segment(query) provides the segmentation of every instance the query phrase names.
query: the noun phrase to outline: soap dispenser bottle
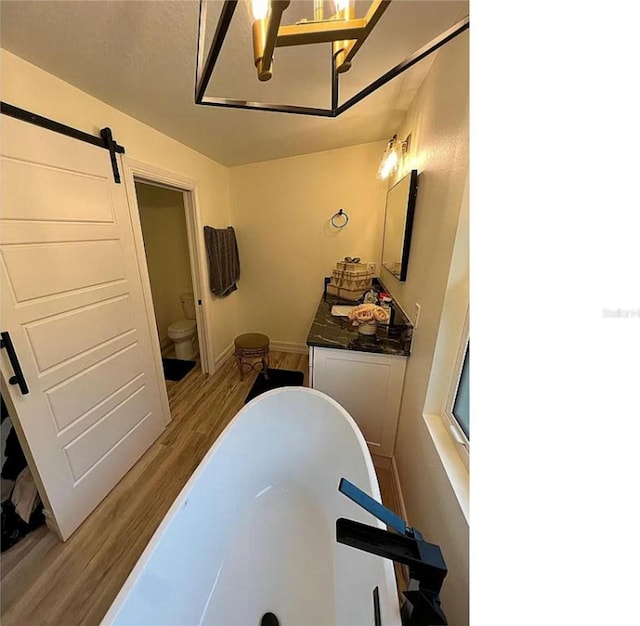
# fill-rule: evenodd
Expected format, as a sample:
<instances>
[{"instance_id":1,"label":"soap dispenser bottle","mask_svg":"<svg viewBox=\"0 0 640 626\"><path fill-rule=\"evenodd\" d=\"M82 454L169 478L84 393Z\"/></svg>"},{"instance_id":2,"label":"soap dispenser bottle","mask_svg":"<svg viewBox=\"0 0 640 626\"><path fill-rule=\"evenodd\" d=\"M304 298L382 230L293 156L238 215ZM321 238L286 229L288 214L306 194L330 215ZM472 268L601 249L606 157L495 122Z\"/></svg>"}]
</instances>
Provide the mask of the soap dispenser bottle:
<instances>
[{"instance_id":1,"label":"soap dispenser bottle","mask_svg":"<svg viewBox=\"0 0 640 626\"><path fill-rule=\"evenodd\" d=\"M371 289L366 292L363 297L363 303L368 304L378 304L378 297L377 292L373 289Z\"/></svg>"},{"instance_id":2,"label":"soap dispenser bottle","mask_svg":"<svg viewBox=\"0 0 640 626\"><path fill-rule=\"evenodd\" d=\"M393 301L391 297L388 293L384 292L380 294L380 306L386 309L390 316L389 321L389 326L393 326L395 321L395 308L393 305Z\"/></svg>"}]
</instances>

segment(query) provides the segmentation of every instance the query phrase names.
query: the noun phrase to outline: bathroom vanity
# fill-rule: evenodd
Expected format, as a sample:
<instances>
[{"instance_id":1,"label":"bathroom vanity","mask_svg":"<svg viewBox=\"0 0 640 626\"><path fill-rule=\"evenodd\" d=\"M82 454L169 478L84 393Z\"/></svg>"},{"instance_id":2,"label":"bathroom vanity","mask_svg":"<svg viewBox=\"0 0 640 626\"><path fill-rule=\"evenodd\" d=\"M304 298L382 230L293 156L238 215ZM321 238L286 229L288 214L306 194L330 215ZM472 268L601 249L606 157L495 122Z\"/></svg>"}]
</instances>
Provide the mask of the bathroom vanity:
<instances>
[{"instance_id":1,"label":"bathroom vanity","mask_svg":"<svg viewBox=\"0 0 640 626\"><path fill-rule=\"evenodd\" d=\"M385 457L392 457L407 358L410 354L412 326L399 308L394 311L393 324L379 325L375 336L366 336L359 334L346 317L332 316L331 311L333 305L345 303L327 294L319 304L307 338L309 349L309 377L312 388L322 391L340 403L353 417L363 433L372 453Z\"/></svg>"}]
</instances>

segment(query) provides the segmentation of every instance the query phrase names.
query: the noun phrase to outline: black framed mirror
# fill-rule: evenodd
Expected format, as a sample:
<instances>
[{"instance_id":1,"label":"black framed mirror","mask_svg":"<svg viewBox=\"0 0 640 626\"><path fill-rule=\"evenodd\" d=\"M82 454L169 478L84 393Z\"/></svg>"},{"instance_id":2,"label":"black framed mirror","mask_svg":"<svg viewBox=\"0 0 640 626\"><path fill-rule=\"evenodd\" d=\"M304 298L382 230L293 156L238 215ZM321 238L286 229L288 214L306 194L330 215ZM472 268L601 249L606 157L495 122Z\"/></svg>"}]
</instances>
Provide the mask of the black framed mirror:
<instances>
[{"instance_id":1,"label":"black framed mirror","mask_svg":"<svg viewBox=\"0 0 640 626\"><path fill-rule=\"evenodd\" d=\"M405 281L407 276L410 246L418 184L418 170L413 170L388 190L387 195L384 228L382 258L382 264L384 268L400 281Z\"/></svg>"}]
</instances>

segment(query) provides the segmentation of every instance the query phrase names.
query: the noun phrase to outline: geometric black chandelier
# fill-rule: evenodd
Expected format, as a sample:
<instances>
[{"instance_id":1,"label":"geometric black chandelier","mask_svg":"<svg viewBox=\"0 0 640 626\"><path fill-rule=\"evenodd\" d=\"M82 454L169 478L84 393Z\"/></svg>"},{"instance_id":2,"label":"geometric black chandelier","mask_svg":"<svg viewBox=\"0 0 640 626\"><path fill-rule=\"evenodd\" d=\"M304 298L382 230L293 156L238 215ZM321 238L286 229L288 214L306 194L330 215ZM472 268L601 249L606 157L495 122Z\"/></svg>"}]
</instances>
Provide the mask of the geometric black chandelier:
<instances>
[{"instance_id":1,"label":"geometric black chandelier","mask_svg":"<svg viewBox=\"0 0 640 626\"><path fill-rule=\"evenodd\" d=\"M276 48L330 43L330 85L327 99L331 104L328 108L258 101L250 98L211 96L206 94L238 4L238 0L224 0L211 42L205 57L207 9L207 0L200 0L198 43L196 67L195 101L196 105L266 111L326 117L337 117L387 83L425 58L469 28L469 17L462 19L341 103L339 99L341 77L350 70L357 71L357 54L376 25L382 18L392 0L373 0L364 17L355 19L353 0L333 0L331 13L325 16L323 0L304 3L314 10L309 19L303 19L294 24L282 24L282 17L292 0L250 0L252 54L256 72L255 81L268 82L277 71L273 59Z\"/></svg>"}]
</instances>

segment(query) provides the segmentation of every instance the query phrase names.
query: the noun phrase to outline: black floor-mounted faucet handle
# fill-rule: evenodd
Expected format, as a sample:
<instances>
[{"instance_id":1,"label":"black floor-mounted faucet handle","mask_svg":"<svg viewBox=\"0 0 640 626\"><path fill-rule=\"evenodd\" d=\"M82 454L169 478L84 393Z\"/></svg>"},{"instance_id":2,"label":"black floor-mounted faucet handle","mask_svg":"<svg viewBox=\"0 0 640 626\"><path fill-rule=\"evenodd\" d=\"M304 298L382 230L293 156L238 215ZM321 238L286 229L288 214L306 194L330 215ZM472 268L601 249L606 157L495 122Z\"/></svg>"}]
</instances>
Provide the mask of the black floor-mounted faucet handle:
<instances>
[{"instance_id":1,"label":"black floor-mounted faucet handle","mask_svg":"<svg viewBox=\"0 0 640 626\"><path fill-rule=\"evenodd\" d=\"M404 594L407 601L403 607L402 614L403 626L440 626L448 623L440 604L439 594L447 572L446 564L439 546L424 541L422 534L417 530L408 526L404 520L344 478L341 478L338 490L396 532L393 532L344 518L336 519L336 539L340 543L408 566L411 579L410 587Z\"/></svg>"}]
</instances>

